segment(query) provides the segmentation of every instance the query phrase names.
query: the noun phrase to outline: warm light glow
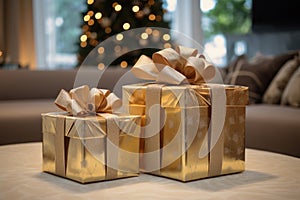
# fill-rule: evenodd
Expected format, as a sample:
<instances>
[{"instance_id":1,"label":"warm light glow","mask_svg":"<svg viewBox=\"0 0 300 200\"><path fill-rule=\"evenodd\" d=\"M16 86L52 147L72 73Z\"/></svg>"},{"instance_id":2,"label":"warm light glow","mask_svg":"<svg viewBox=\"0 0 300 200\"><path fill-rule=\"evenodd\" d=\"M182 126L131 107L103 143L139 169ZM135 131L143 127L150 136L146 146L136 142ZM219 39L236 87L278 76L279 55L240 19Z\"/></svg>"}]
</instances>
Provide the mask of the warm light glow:
<instances>
[{"instance_id":1,"label":"warm light glow","mask_svg":"<svg viewBox=\"0 0 300 200\"><path fill-rule=\"evenodd\" d=\"M81 42L80 45L82 48L86 47L87 46L87 42Z\"/></svg>"},{"instance_id":2,"label":"warm light glow","mask_svg":"<svg viewBox=\"0 0 300 200\"><path fill-rule=\"evenodd\" d=\"M94 0L87 0L87 3L90 5L94 3Z\"/></svg>"},{"instance_id":3,"label":"warm light glow","mask_svg":"<svg viewBox=\"0 0 300 200\"><path fill-rule=\"evenodd\" d=\"M165 41L169 41L170 39L170 35L169 34L165 34L164 33L163 38Z\"/></svg>"},{"instance_id":4,"label":"warm light glow","mask_svg":"<svg viewBox=\"0 0 300 200\"><path fill-rule=\"evenodd\" d=\"M123 7L119 4L114 7L115 11L120 11L122 8Z\"/></svg>"},{"instance_id":5,"label":"warm light glow","mask_svg":"<svg viewBox=\"0 0 300 200\"><path fill-rule=\"evenodd\" d=\"M128 30L130 28L130 24L126 22L126 23L123 24L123 28L124 30Z\"/></svg>"},{"instance_id":6,"label":"warm light glow","mask_svg":"<svg viewBox=\"0 0 300 200\"><path fill-rule=\"evenodd\" d=\"M115 53L116 52L120 52L121 50L121 46L120 45L116 45L114 48Z\"/></svg>"},{"instance_id":7,"label":"warm light glow","mask_svg":"<svg viewBox=\"0 0 300 200\"><path fill-rule=\"evenodd\" d=\"M148 29L147 27L145 31L149 36L152 32L152 29L148 27Z\"/></svg>"},{"instance_id":8,"label":"warm light glow","mask_svg":"<svg viewBox=\"0 0 300 200\"><path fill-rule=\"evenodd\" d=\"M169 43L165 43L164 46L164 48L171 48L173 46Z\"/></svg>"},{"instance_id":9,"label":"warm light glow","mask_svg":"<svg viewBox=\"0 0 300 200\"><path fill-rule=\"evenodd\" d=\"M157 18L156 17L154 14L150 14L148 18L149 18L149 20L153 21Z\"/></svg>"},{"instance_id":10,"label":"warm light glow","mask_svg":"<svg viewBox=\"0 0 300 200\"><path fill-rule=\"evenodd\" d=\"M120 64L121 68L126 68L128 65L129 64L125 61L122 61Z\"/></svg>"},{"instance_id":11,"label":"warm light glow","mask_svg":"<svg viewBox=\"0 0 300 200\"><path fill-rule=\"evenodd\" d=\"M106 27L105 29L105 33L108 33L106 34L111 33L112 29L110 27Z\"/></svg>"},{"instance_id":12,"label":"warm light glow","mask_svg":"<svg viewBox=\"0 0 300 200\"><path fill-rule=\"evenodd\" d=\"M94 14L94 12L93 11L90 11L86 14L89 15L91 18Z\"/></svg>"},{"instance_id":13,"label":"warm light glow","mask_svg":"<svg viewBox=\"0 0 300 200\"><path fill-rule=\"evenodd\" d=\"M141 36L141 38L145 40L146 39L148 38L148 34L146 33L142 33Z\"/></svg>"},{"instance_id":14,"label":"warm light glow","mask_svg":"<svg viewBox=\"0 0 300 200\"><path fill-rule=\"evenodd\" d=\"M139 6L136 5L132 7L132 11L134 12L138 12L140 10Z\"/></svg>"},{"instance_id":15,"label":"warm light glow","mask_svg":"<svg viewBox=\"0 0 300 200\"><path fill-rule=\"evenodd\" d=\"M85 15L84 17L84 21L86 21L86 22L90 20L90 16L89 15Z\"/></svg>"},{"instance_id":16,"label":"warm light glow","mask_svg":"<svg viewBox=\"0 0 300 200\"><path fill-rule=\"evenodd\" d=\"M95 15L96 20L97 19L101 19L102 15L102 13L101 12L97 12Z\"/></svg>"},{"instance_id":17,"label":"warm light glow","mask_svg":"<svg viewBox=\"0 0 300 200\"><path fill-rule=\"evenodd\" d=\"M0 49L0 58L3 54L3 53Z\"/></svg>"},{"instance_id":18,"label":"warm light glow","mask_svg":"<svg viewBox=\"0 0 300 200\"><path fill-rule=\"evenodd\" d=\"M88 25L91 26L94 24L94 20L92 19L88 21Z\"/></svg>"},{"instance_id":19,"label":"warm light glow","mask_svg":"<svg viewBox=\"0 0 300 200\"><path fill-rule=\"evenodd\" d=\"M163 18L159 15L156 16L156 21L161 21L162 19Z\"/></svg>"},{"instance_id":20,"label":"warm light glow","mask_svg":"<svg viewBox=\"0 0 300 200\"><path fill-rule=\"evenodd\" d=\"M154 37L158 37L160 34L161 33L157 30L153 30L152 34L153 34Z\"/></svg>"},{"instance_id":21,"label":"warm light glow","mask_svg":"<svg viewBox=\"0 0 300 200\"><path fill-rule=\"evenodd\" d=\"M138 18L142 18L144 16L144 12L142 11L138 11L136 14L137 19Z\"/></svg>"},{"instance_id":22,"label":"warm light glow","mask_svg":"<svg viewBox=\"0 0 300 200\"><path fill-rule=\"evenodd\" d=\"M90 41L90 45L95 46L97 46L99 42L97 40L93 39L91 40Z\"/></svg>"},{"instance_id":23,"label":"warm light glow","mask_svg":"<svg viewBox=\"0 0 300 200\"><path fill-rule=\"evenodd\" d=\"M88 25L84 25L82 28L83 31L85 32L89 30L89 26Z\"/></svg>"},{"instance_id":24,"label":"warm light glow","mask_svg":"<svg viewBox=\"0 0 300 200\"><path fill-rule=\"evenodd\" d=\"M113 8L117 5L119 4L116 2L115 1L112 5Z\"/></svg>"},{"instance_id":25,"label":"warm light glow","mask_svg":"<svg viewBox=\"0 0 300 200\"><path fill-rule=\"evenodd\" d=\"M103 54L105 51L104 47L99 47L98 49L98 53L101 54Z\"/></svg>"},{"instance_id":26,"label":"warm light glow","mask_svg":"<svg viewBox=\"0 0 300 200\"><path fill-rule=\"evenodd\" d=\"M89 31L84 34L89 38L91 36L91 32Z\"/></svg>"},{"instance_id":27,"label":"warm light glow","mask_svg":"<svg viewBox=\"0 0 300 200\"><path fill-rule=\"evenodd\" d=\"M99 62L98 67L99 70L103 70L105 66L104 63L100 63Z\"/></svg>"},{"instance_id":28,"label":"warm light glow","mask_svg":"<svg viewBox=\"0 0 300 200\"><path fill-rule=\"evenodd\" d=\"M96 32L92 32L90 35L91 38L96 39L97 37L97 33Z\"/></svg>"},{"instance_id":29,"label":"warm light glow","mask_svg":"<svg viewBox=\"0 0 300 200\"><path fill-rule=\"evenodd\" d=\"M80 37L81 42L86 42L87 40L87 34L86 36L85 34Z\"/></svg>"},{"instance_id":30,"label":"warm light glow","mask_svg":"<svg viewBox=\"0 0 300 200\"><path fill-rule=\"evenodd\" d=\"M124 37L123 34L120 33L116 35L116 39L119 41L121 41L123 38Z\"/></svg>"},{"instance_id":31,"label":"warm light glow","mask_svg":"<svg viewBox=\"0 0 300 200\"><path fill-rule=\"evenodd\" d=\"M153 5L154 5L155 1L153 0L149 0L148 3L150 6Z\"/></svg>"}]
</instances>

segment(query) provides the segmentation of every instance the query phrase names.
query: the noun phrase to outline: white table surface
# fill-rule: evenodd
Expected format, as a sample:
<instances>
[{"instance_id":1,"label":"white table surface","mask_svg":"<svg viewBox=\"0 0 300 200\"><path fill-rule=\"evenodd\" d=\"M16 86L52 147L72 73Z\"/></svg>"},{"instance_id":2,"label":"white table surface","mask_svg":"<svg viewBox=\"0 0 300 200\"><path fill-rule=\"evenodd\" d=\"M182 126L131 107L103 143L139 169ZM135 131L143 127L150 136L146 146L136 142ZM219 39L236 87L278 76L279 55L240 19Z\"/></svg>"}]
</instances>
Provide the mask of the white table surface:
<instances>
[{"instance_id":1,"label":"white table surface","mask_svg":"<svg viewBox=\"0 0 300 200\"><path fill-rule=\"evenodd\" d=\"M169 179L143 174L138 177L102 182L86 184L82 184L66 179L55 176L41 171L42 163L42 147L41 143L29 143L25 144L21 144L0 146L0 199L97 199L162 199L249 199L253 200L264 199L300 199L300 159L288 156L268 152L246 149L246 171L242 173L184 183Z\"/></svg>"}]
</instances>

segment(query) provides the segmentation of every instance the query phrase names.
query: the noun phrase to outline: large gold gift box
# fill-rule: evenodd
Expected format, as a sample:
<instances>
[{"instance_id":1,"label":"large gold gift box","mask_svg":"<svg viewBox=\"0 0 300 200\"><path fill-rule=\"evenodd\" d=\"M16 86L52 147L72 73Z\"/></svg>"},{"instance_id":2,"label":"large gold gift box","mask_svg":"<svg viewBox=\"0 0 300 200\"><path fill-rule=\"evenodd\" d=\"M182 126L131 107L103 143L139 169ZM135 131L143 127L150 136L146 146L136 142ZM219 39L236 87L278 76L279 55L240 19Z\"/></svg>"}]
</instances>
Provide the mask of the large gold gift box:
<instances>
[{"instance_id":1,"label":"large gold gift box","mask_svg":"<svg viewBox=\"0 0 300 200\"><path fill-rule=\"evenodd\" d=\"M217 114L223 110L217 111L213 110L211 105L212 101L212 90L210 86L206 85L186 85L172 86L153 84L136 84L123 86L123 105L126 112L133 115L138 114L142 115L142 127L140 167L142 171L153 174L183 181L189 181L203 178L216 176L240 172L245 169L245 106L248 102L248 87L222 85L224 96L224 115L223 120L224 124L223 129L220 129L219 136L215 136L212 132L213 128L212 123L216 127L216 121L211 120L213 111L215 116L214 119L219 119ZM222 104L222 98L215 101Z\"/></svg>"},{"instance_id":2,"label":"large gold gift box","mask_svg":"<svg viewBox=\"0 0 300 200\"><path fill-rule=\"evenodd\" d=\"M76 117L70 116L66 113L48 113L42 114L43 138L43 171L58 175L64 177L83 183L114 179L127 177L138 176L139 172L139 147L140 125L141 120L139 116L118 116L110 114L91 116Z\"/></svg>"}]
</instances>

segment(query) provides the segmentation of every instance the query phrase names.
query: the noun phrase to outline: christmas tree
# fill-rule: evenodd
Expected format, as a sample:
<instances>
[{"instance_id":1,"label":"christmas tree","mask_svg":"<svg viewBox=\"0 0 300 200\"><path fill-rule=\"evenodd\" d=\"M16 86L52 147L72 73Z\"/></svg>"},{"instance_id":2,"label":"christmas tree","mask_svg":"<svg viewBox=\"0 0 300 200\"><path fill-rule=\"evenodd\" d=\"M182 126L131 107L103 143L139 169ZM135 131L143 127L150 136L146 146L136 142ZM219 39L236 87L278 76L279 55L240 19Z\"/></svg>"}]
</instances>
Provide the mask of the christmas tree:
<instances>
[{"instance_id":1,"label":"christmas tree","mask_svg":"<svg viewBox=\"0 0 300 200\"><path fill-rule=\"evenodd\" d=\"M143 54L151 57L154 52L165 47L171 47L169 31L169 22L164 19L165 10L163 8L163 4L162 0L117 0L113 1L107 0L87 0L87 12L83 13L83 17L82 34L80 38L80 45L78 55L79 64L81 64L90 52L99 44L114 35L115 40L110 49L114 49L109 54L105 47L98 47L97 51L102 60L106 60L105 53L107 57L112 53L120 55L109 65L114 66L120 66L124 68L133 65L141 54ZM138 37L135 35L130 36L129 34L125 36L124 31L136 29L143 27L144 31ZM122 53L128 49L125 45L134 45L133 42L137 42L142 48L123 54ZM98 67L102 68L108 63L102 63L99 61ZM126 44L125 40L127 41L131 41L131 44ZM158 48L147 48L150 46L154 46ZM119 45L121 41L123 45Z\"/></svg>"}]
</instances>

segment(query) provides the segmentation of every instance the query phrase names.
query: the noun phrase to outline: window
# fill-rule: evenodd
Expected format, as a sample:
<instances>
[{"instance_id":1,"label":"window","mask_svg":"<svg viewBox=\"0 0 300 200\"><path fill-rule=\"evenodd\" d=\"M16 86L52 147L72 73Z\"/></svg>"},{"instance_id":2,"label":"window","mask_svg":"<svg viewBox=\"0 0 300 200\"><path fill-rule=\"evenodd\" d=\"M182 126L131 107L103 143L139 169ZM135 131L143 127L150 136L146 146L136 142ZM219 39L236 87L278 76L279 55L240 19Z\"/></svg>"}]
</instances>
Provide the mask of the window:
<instances>
[{"instance_id":1,"label":"window","mask_svg":"<svg viewBox=\"0 0 300 200\"><path fill-rule=\"evenodd\" d=\"M75 1L71 0L34 0L34 14L35 32L37 55L37 63L38 69L66 69L75 67L77 64L77 58L76 53L78 49L78 42L81 31L80 27L82 18L81 14L86 8L86 0L80 0Z\"/></svg>"}]
</instances>

